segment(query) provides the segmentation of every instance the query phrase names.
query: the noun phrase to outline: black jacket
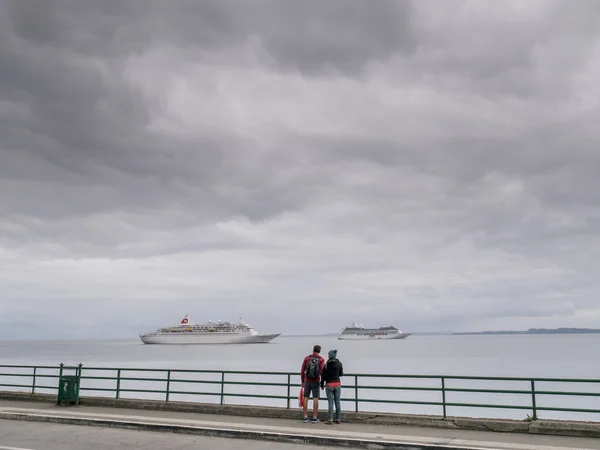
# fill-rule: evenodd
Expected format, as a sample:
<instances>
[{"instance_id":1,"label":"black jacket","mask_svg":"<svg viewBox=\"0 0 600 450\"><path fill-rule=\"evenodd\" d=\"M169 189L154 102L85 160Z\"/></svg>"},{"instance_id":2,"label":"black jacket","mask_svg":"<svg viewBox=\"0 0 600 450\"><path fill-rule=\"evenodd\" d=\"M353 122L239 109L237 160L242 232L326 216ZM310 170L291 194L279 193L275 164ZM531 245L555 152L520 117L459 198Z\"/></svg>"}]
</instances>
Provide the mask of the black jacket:
<instances>
[{"instance_id":1,"label":"black jacket","mask_svg":"<svg viewBox=\"0 0 600 450\"><path fill-rule=\"evenodd\" d=\"M335 382L339 382L342 375L343 377L343 366L341 362L337 359L329 359L326 363L323 370L321 378L321 387L323 388L326 383Z\"/></svg>"}]
</instances>

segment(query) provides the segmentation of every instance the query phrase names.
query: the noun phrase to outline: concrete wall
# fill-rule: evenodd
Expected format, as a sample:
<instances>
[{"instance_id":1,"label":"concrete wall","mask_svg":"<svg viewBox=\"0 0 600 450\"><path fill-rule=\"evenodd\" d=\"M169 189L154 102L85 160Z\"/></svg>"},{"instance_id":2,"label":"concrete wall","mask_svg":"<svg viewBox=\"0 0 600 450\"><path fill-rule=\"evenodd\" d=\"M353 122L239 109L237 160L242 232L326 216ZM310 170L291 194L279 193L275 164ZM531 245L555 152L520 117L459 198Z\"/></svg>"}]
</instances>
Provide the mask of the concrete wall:
<instances>
[{"instance_id":1,"label":"concrete wall","mask_svg":"<svg viewBox=\"0 0 600 450\"><path fill-rule=\"evenodd\" d=\"M343 413L343 420L347 423L365 423L389 426L402 425L424 427L446 428L485 431L538 434L600 438L600 423L556 421L548 421L540 420L531 422L510 420L450 417L446 419L436 416L405 415L380 413L354 412L349 411ZM272 407L204 404L200 403L167 402L150 400L116 399L93 397L80 397L80 405L136 409L198 413L271 418L298 419L302 413L298 408L289 409ZM0 400L34 401L45 402L56 402L56 396L44 394L33 394L10 392L0 392ZM321 416L326 413L321 411Z\"/></svg>"}]
</instances>

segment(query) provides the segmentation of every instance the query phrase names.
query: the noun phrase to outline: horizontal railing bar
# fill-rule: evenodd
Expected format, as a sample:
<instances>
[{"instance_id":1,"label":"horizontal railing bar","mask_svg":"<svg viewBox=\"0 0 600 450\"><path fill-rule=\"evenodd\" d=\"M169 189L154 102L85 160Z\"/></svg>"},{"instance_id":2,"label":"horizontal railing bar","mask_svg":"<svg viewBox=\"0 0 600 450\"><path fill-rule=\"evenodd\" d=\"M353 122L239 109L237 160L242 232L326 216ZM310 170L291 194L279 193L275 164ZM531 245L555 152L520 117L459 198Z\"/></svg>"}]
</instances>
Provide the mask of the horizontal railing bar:
<instances>
[{"instance_id":1,"label":"horizontal railing bar","mask_svg":"<svg viewBox=\"0 0 600 450\"><path fill-rule=\"evenodd\" d=\"M452 392L475 393L487 393L510 394L525 394L530 395L533 393L529 390L513 390L491 389L485 389L463 388L445 388L445 392ZM540 392L536 391L536 395Z\"/></svg>"},{"instance_id":2,"label":"horizontal railing bar","mask_svg":"<svg viewBox=\"0 0 600 450\"><path fill-rule=\"evenodd\" d=\"M26 388L30 389L34 386L30 385L14 384L0 384L0 387L13 387Z\"/></svg>"},{"instance_id":3,"label":"horizontal railing bar","mask_svg":"<svg viewBox=\"0 0 600 450\"><path fill-rule=\"evenodd\" d=\"M531 395L531 390L512 390L490 389L457 388L445 388L445 392L454 392L477 393L489 393L512 394L524 394ZM442 391L441 387L423 387L379 386L374 386L358 385L359 389L384 390L399 390L422 391L429 391L440 392ZM541 392L536 391L536 395ZM347 387L355 387L353 386L344 386Z\"/></svg>"},{"instance_id":4,"label":"horizontal railing bar","mask_svg":"<svg viewBox=\"0 0 600 450\"><path fill-rule=\"evenodd\" d=\"M168 379L147 378L125 377L121 376L120 381L141 381L164 382L170 381L170 383L191 383L214 384L221 385L222 381L202 380L196 380L174 379L166 380ZM287 386L287 383L254 382L238 381L227 381L227 380L222 383L228 385L244 385L267 386L278 387ZM116 378L95 377L82 377L82 379L114 380L116 381Z\"/></svg>"},{"instance_id":5,"label":"horizontal railing bar","mask_svg":"<svg viewBox=\"0 0 600 450\"><path fill-rule=\"evenodd\" d=\"M493 381L531 381L533 378L507 377L473 376L433 375L401 374L371 374L363 373L353 374L355 373L346 375L352 377L357 376L361 378L390 378L413 379L431 379L438 380L442 378L449 380L470 380Z\"/></svg>"},{"instance_id":6,"label":"horizontal railing bar","mask_svg":"<svg viewBox=\"0 0 600 450\"><path fill-rule=\"evenodd\" d=\"M536 389L536 396L543 395L567 396L591 396L593 397L600 396L600 392L589 393L587 392L570 392L548 391L537 391Z\"/></svg>"},{"instance_id":7,"label":"horizontal railing bar","mask_svg":"<svg viewBox=\"0 0 600 450\"><path fill-rule=\"evenodd\" d=\"M247 375L259 375L276 376L280 376L297 375L299 379L301 374L294 372L276 372L248 371L242 371L222 370L218 371L210 370L204 370L182 369L175 369L170 371L173 373L196 373L194 372L203 373L209 373L222 374L222 373L234 375L234 374Z\"/></svg>"},{"instance_id":8,"label":"horizontal railing bar","mask_svg":"<svg viewBox=\"0 0 600 450\"><path fill-rule=\"evenodd\" d=\"M570 383L600 383L600 379L573 379L563 378L565 379L559 378L532 378L534 379L529 379L525 381L530 381L532 380L536 382L545 382Z\"/></svg>"},{"instance_id":9,"label":"horizontal railing bar","mask_svg":"<svg viewBox=\"0 0 600 450\"><path fill-rule=\"evenodd\" d=\"M362 385L358 385L359 390L360 389L383 390L396 390L419 391L441 391L441 388L437 387L425 387L403 386L382 386ZM344 385L343 387L348 388L354 388L357 386L351 385L353 386L348 385L348 386Z\"/></svg>"},{"instance_id":10,"label":"horizontal railing bar","mask_svg":"<svg viewBox=\"0 0 600 450\"><path fill-rule=\"evenodd\" d=\"M472 376L450 376L444 375L436 376L424 375L420 376L406 375L370 374L349 374L349 376L358 376L363 378L367 378L371 377L376 378L395 378L438 379L443 378L447 380L491 381L503 381L528 382L532 381L554 383L552 382L563 383L600 383L600 379L587 379L583 378L579 379L559 378L531 378L509 377Z\"/></svg>"},{"instance_id":11,"label":"horizontal railing bar","mask_svg":"<svg viewBox=\"0 0 600 450\"><path fill-rule=\"evenodd\" d=\"M289 386L288 385L287 383L278 383L260 382L256 382L234 381L229 381L225 380L222 384L229 385L239 385L260 386L285 387Z\"/></svg>"},{"instance_id":12,"label":"horizontal railing bar","mask_svg":"<svg viewBox=\"0 0 600 450\"><path fill-rule=\"evenodd\" d=\"M104 388L96 387L98 388L90 387L80 387L80 390L93 391L99 391L114 392L117 390L114 388ZM121 392L124 389L120 389Z\"/></svg>"},{"instance_id":13,"label":"horizontal railing bar","mask_svg":"<svg viewBox=\"0 0 600 450\"><path fill-rule=\"evenodd\" d=\"M171 381L169 383L191 383L214 384L221 385L222 381L202 380L195 380L175 379L171 378L170 380L166 379L152 378L130 377L125 377L121 376L120 381L140 381L163 382ZM282 387L286 387L288 383L262 382L238 381L226 381L222 384L231 385L246 385L263 386ZM85 376L82 376L81 380L93 380L116 381L116 377Z\"/></svg>"},{"instance_id":14,"label":"horizontal railing bar","mask_svg":"<svg viewBox=\"0 0 600 450\"><path fill-rule=\"evenodd\" d=\"M250 394L228 393L224 393L223 396L226 397L262 398L275 399L279 399L286 400L289 398L286 396L266 395L260 394ZM222 394L219 392L199 392L179 391L171 390L168 392L172 395L196 395L215 396L219 397ZM130 391L132 390L121 389L121 391Z\"/></svg>"},{"instance_id":15,"label":"horizontal railing bar","mask_svg":"<svg viewBox=\"0 0 600 450\"><path fill-rule=\"evenodd\" d=\"M219 392L193 392L181 391L169 390L169 394L172 395L196 395L215 396L220 397L221 393Z\"/></svg>"},{"instance_id":16,"label":"horizontal railing bar","mask_svg":"<svg viewBox=\"0 0 600 450\"><path fill-rule=\"evenodd\" d=\"M122 381L143 381L160 382L181 383L211 384L215 384L220 385L222 381L202 380L198 380L170 379L147 378L125 377L121 376L120 379ZM115 381L119 378L115 377L102 377L86 376L82 376L81 379L84 380L96 380Z\"/></svg>"},{"instance_id":17,"label":"horizontal railing bar","mask_svg":"<svg viewBox=\"0 0 600 450\"><path fill-rule=\"evenodd\" d=\"M138 372L167 372L170 370L173 372L176 370L167 369L159 369L137 368L124 368L102 367L92 367L84 366L84 371L117 371L121 370L123 372L127 371Z\"/></svg>"},{"instance_id":18,"label":"horizontal railing bar","mask_svg":"<svg viewBox=\"0 0 600 450\"><path fill-rule=\"evenodd\" d=\"M278 399L287 400L288 398L287 396L283 396L260 394L251 394L229 393L224 393L223 396L226 397L240 397L257 398L261 398ZM200 392L178 391L169 391L170 394L185 395L204 395L221 396L221 392Z\"/></svg>"},{"instance_id":19,"label":"horizontal railing bar","mask_svg":"<svg viewBox=\"0 0 600 450\"><path fill-rule=\"evenodd\" d=\"M442 406L443 404L442 402L438 402L416 401L396 400L378 399L368 399L358 398L361 403L365 402L370 403L378 403L401 404L427 405ZM344 399L347 401L355 401L355 399Z\"/></svg>"},{"instance_id":20,"label":"horizontal railing bar","mask_svg":"<svg viewBox=\"0 0 600 450\"><path fill-rule=\"evenodd\" d=\"M512 409L527 410L531 410L532 408L531 406L513 405L495 405L468 403L454 403L446 402L446 406L461 407L465 407L480 408L487 409L491 408L500 409ZM537 408L538 410L541 408Z\"/></svg>"},{"instance_id":21,"label":"horizontal railing bar","mask_svg":"<svg viewBox=\"0 0 600 450\"><path fill-rule=\"evenodd\" d=\"M0 377L30 377L30 379L33 375L32 373L26 374L15 373L13 374L7 373L9 374L4 373L0 373Z\"/></svg>"},{"instance_id":22,"label":"horizontal railing bar","mask_svg":"<svg viewBox=\"0 0 600 450\"><path fill-rule=\"evenodd\" d=\"M167 379L152 378L130 377L125 377L121 376L120 379L122 381L142 381L163 382L167 382ZM88 380L96 379L94 380L116 381L118 377L100 377L86 376L82 376L81 379L83 380L90 379Z\"/></svg>"},{"instance_id":23,"label":"horizontal railing bar","mask_svg":"<svg viewBox=\"0 0 600 450\"><path fill-rule=\"evenodd\" d=\"M537 407L536 409L539 411L563 412L569 412L590 413L596 413L596 414L600 413L600 410L596 410L579 408L571 408L549 407Z\"/></svg>"},{"instance_id":24,"label":"horizontal railing bar","mask_svg":"<svg viewBox=\"0 0 600 450\"><path fill-rule=\"evenodd\" d=\"M220 385L222 381L218 380L193 380L175 379L171 378L170 382L172 383L170 384L177 383L187 383L206 384L213 384Z\"/></svg>"},{"instance_id":25,"label":"horizontal railing bar","mask_svg":"<svg viewBox=\"0 0 600 450\"><path fill-rule=\"evenodd\" d=\"M247 394L229 393L225 393L224 396L227 397L241 397L258 398L279 399L286 400L289 398L286 396L266 395L260 394Z\"/></svg>"},{"instance_id":26,"label":"horizontal railing bar","mask_svg":"<svg viewBox=\"0 0 600 450\"><path fill-rule=\"evenodd\" d=\"M116 381L117 379L117 377L108 377L94 376L82 375L81 378L81 380L97 380L112 381Z\"/></svg>"},{"instance_id":27,"label":"horizontal railing bar","mask_svg":"<svg viewBox=\"0 0 600 450\"><path fill-rule=\"evenodd\" d=\"M513 381L528 382L532 381L539 382L552 382L575 383L600 383L600 379L579 379L557 378L505 377L479 376L438 375L420 375L398 374L359 374L348 374L345 376L352 377L357 376L363 378L400 378L404 379L408 378L419 379L439 379L443 378L447 380L467 380L490 381Z\"/></svg>"},{"instance_id":28,"label":"horizontal railing bar","mask_svg":"<svg viewBox=\"0 0 600 450\"><path fill-rule=\"evenodd\" d=\"M25 377L32 378L34 374L30 373L32 374L0 374L0 377L4 376L5 377ZM36 378L59 378L59 375L38 374L36 372Z\"/></svg>"},{"instance_id":29,"label":"horizontal railing bar","mask_svg":"<svg viewBox=\"0 0 600 450\"><path fill-rule=\"evenodd\" d=\"M166 390L160 390L140 389L132 389L120 388L119 391L122 392L131 392L150 393L154 393L165 394ZM86 389L90 390L94 389L88 388ZM114 391L117 389L112 389L110 390Z\"/></svg>"},{"instance_id":30,"label":"horizontal railing bar","mask_svg":"<svg viewBox=\"0 0 600 450\"><path fill-rule=\"evenodd\" d=\"M195 373L218 374L226 373L227 374L254 375L283 376L294 375L300 377L300 374L295 372L272 372L250 371L213 370L207 369L160 369L138 368L115 368L91 367L83 366L86 371L94 370L92 371L114 371L121 370L121 372L131 371L146 372L164 372L171 371L171 373Z\"/></svg>"},{"instance_id":31,"label":"horizontal railing bar","mask_svg":"<svg viewBox=\"0 0 600 450\"><path fill-rule=\"evenodd\" d=\"M421 375L397 374L399 375L391 374L378 374L356 373L350 373L343 376L353 377L357 376L363 378L391 378L414 379L436 379L436 380L440 379L443 375Z\"/></svg>"},{"instance_id":32,"label":"horizontal railing bar","mask_svg":"<svg viewBox=\"0 0 600 450\"><path fill-rule=\"evenodd\" d=\"M27 368L31 369L35 368L40 369L50 369L59 370L61 366L44 366L24 365L0 365L0 368L20 368L27 369Z\"/></svg>"}]
</instances>

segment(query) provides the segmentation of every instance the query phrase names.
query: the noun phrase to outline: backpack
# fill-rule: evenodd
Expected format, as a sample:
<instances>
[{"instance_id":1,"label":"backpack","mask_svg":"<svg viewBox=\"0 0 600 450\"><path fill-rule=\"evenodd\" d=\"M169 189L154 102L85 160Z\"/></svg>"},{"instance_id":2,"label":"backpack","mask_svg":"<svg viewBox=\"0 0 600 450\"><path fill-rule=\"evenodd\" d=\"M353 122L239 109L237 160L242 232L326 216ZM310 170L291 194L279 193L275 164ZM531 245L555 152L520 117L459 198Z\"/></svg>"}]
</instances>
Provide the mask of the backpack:
<instances>
[{"instance_id":1,"label":"backpack","mask_svg":"<svg viewBox=\"0 0 600 450\"><path fill-rule=\"evenodd\" d=\"M320 375L320 358L311 355L306 367L305 372L305 377L308 379L319 379Z\"/></svg>"}]
</instances>

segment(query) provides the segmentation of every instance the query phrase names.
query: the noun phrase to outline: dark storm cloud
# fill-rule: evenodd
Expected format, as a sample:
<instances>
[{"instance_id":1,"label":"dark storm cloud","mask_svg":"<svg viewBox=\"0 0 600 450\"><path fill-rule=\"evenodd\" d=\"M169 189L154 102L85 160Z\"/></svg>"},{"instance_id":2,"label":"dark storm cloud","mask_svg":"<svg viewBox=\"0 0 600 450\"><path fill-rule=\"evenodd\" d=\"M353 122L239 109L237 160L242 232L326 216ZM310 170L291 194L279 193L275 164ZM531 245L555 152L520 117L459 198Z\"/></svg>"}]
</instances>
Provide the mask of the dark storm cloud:
<instances>
[{"instance_id":1,"label":"dark storm cloud","mask_svg":"<svg viewBox=\"0 0 600 450\"><path fill-rule=\"evenodd\" d=\"M339 320L320 317L308 332L339 328L341 321L376 322L396 318L400 327L455 328L574 325L591 326L600 314L594 303L600 289L593 269L599 253L600 199L596 186L600 173L598 141L600 53L597 2L387 1L370 2L210 1L35 2L22 0L0 4L0 291L7 324L29 309L44 312L86 303L100 322L114 320L115 330L123 325L103 304L125 313L144 310L148 323L172 313L204 311L210 316L253 312L256 325L269 325L268 314L299 303L318 309L326 302L341 309ZM285 326L298 329L307 317L293 317Z\"/></svg>"},{"instance_id":2,"label":"dark storm cloud","mask_svg":"<svg viewBox=\"0 0 600 450\"><path fill-rule=\"evenodd\" d=\"M259 38L271 56L285 68L311 72L325 70L355 71L371 60L384 59L394 52L415 48L411 36L411 3L384 1L374 8L368 1L356 2L351 8L342 0L323 2L312 0L300 3L289 0L279 2L263 1L204 2L182 1L168 3L154 0L142 1L89 3L64 0L42 3L23 1L8 2L7 13L15 35L39 45L53 45L77 52L108 57L131 53L165 42L185 50L196 47L219 49L239 44L254 35Z\"/></svg>"}]
</instances>

